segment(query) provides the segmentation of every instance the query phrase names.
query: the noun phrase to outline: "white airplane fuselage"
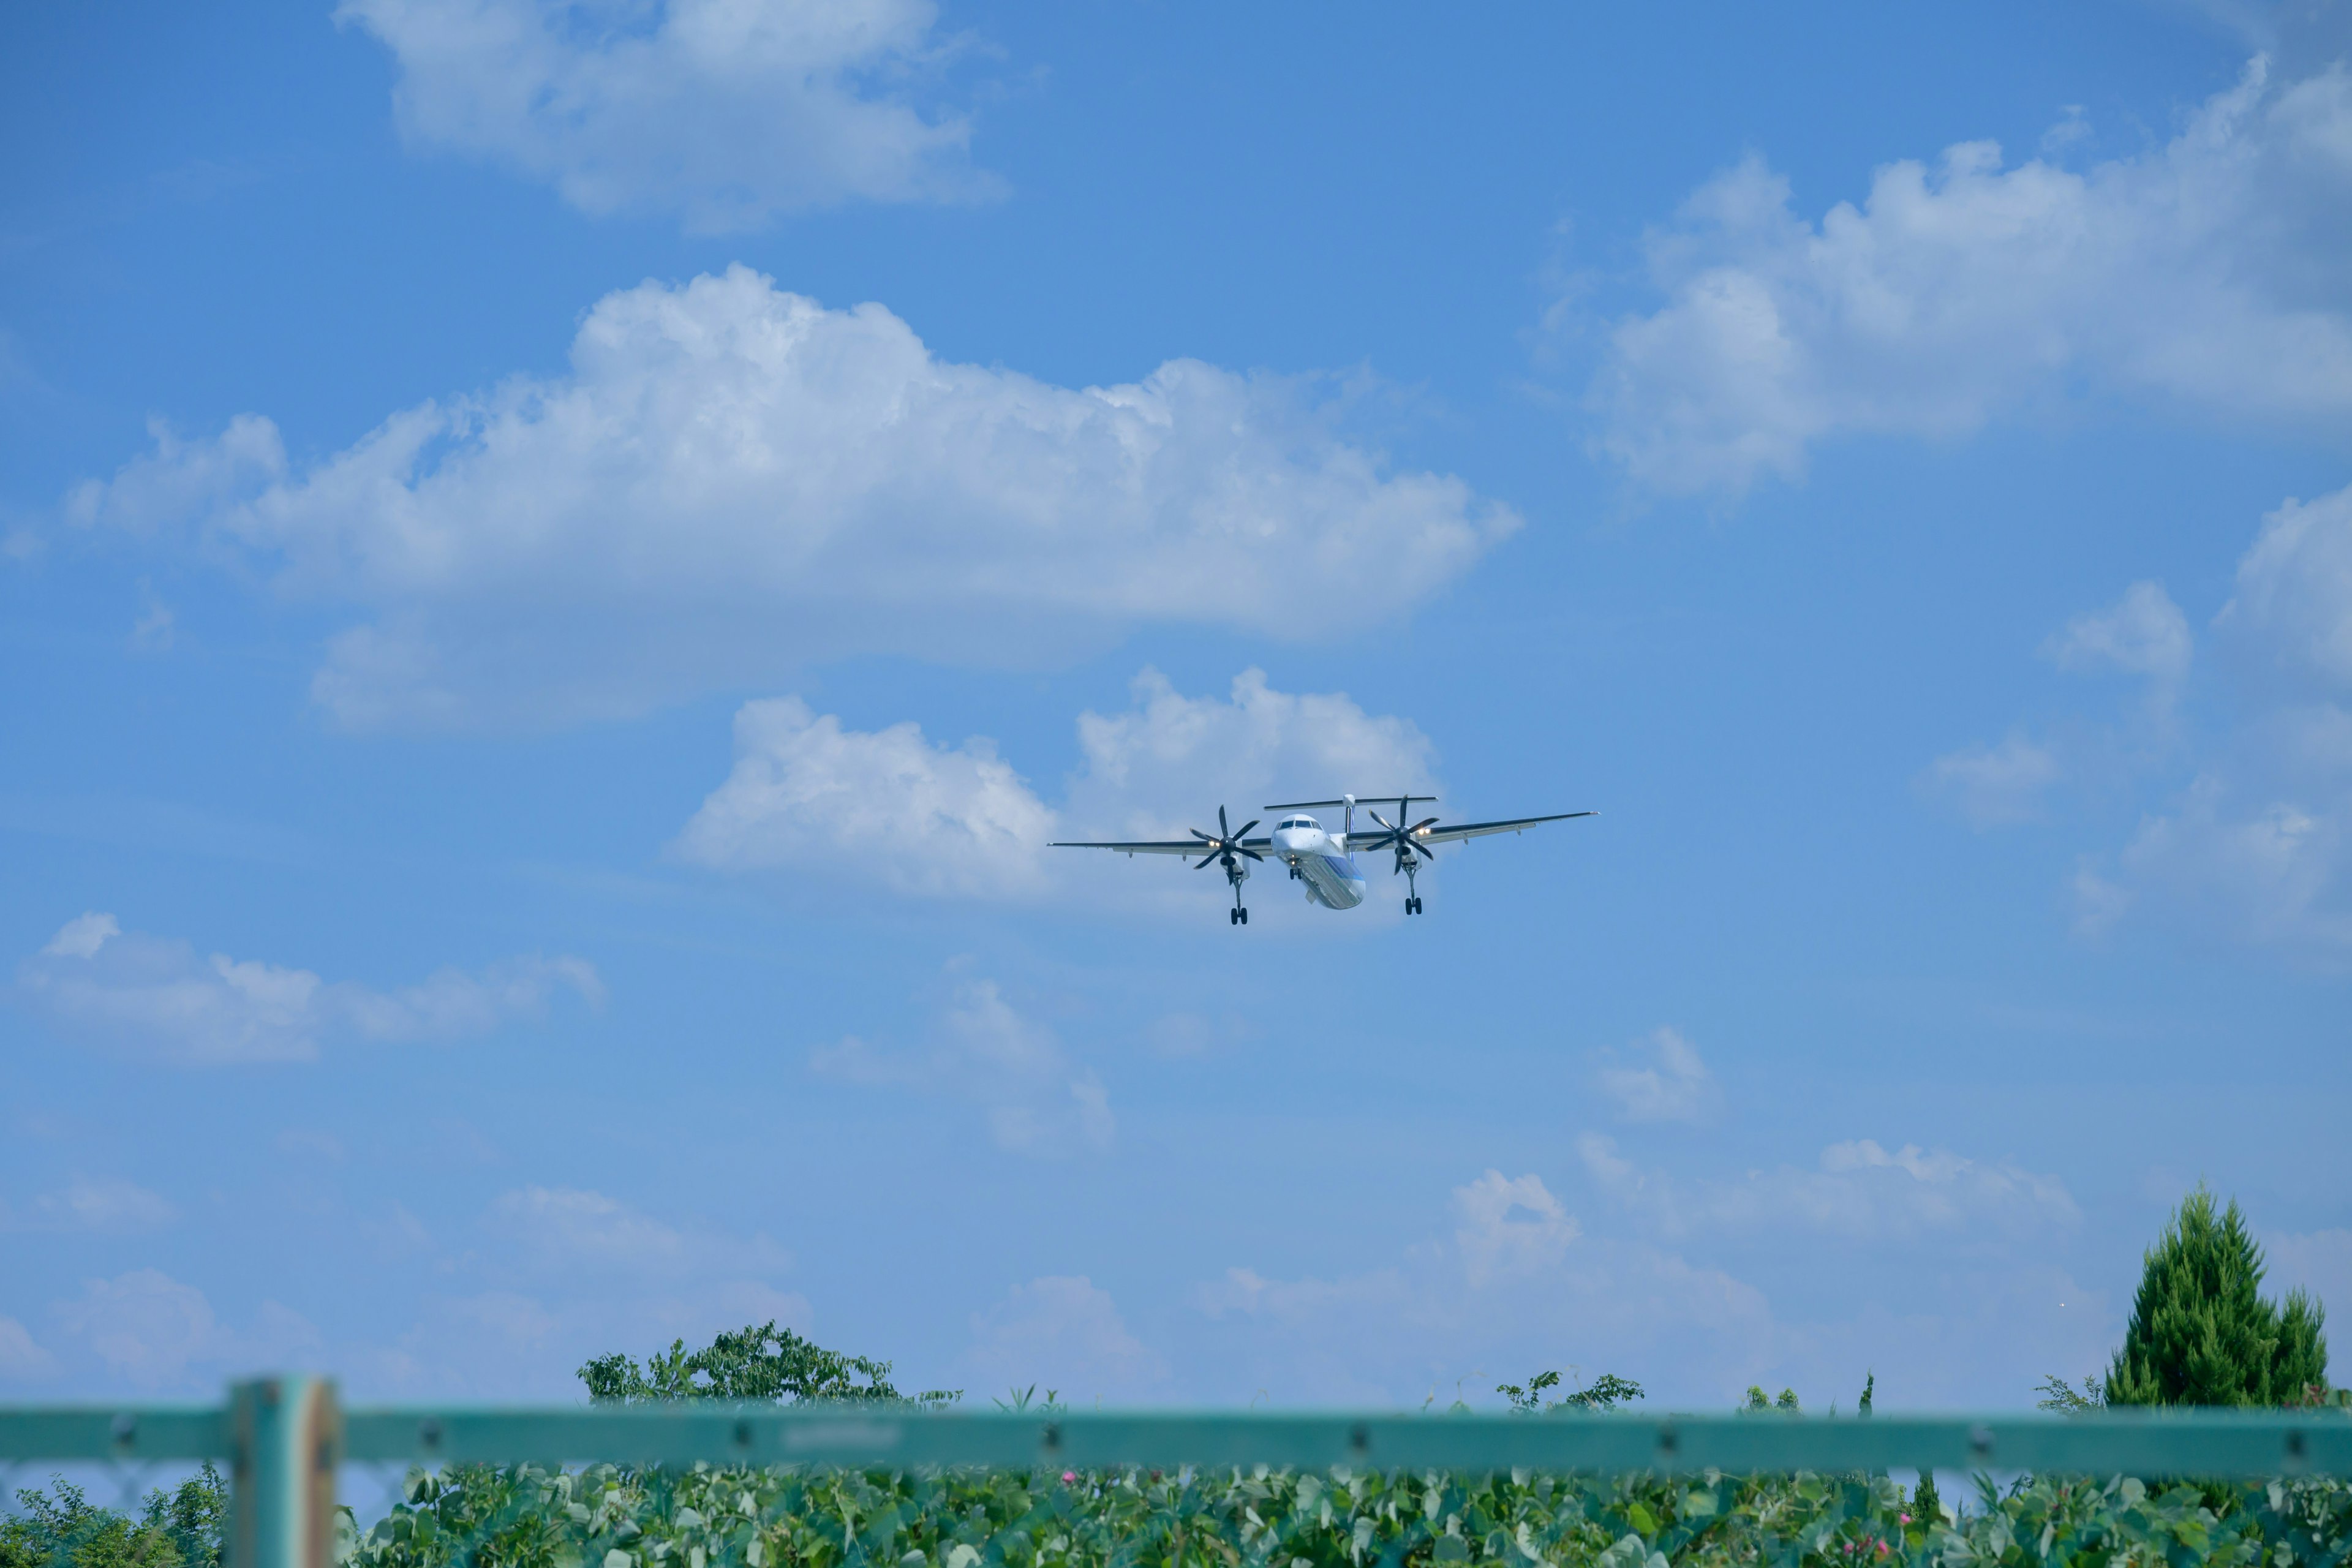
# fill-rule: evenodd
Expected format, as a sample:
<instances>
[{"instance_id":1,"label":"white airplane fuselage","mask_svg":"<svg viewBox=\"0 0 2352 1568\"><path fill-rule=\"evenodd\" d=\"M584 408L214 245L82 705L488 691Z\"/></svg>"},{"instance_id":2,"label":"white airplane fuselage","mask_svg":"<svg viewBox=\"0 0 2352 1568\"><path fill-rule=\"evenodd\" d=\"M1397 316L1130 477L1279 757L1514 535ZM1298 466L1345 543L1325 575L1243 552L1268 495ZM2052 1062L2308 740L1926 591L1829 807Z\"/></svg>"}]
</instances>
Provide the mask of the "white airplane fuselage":
<instances>
[{"instance_id":1,"label":"white airplane fuselage","mask_svg":"<svg viewBox=\"0 0 2352 1568\"><path fill-rule=\"evenodd\" d=\"M1271 835L1273 852L1306 884L1307 900L1338 910L1353 908L1364 901L1367 881L1348 851L1344 836L1330 835L1312 816L1294 816L1284 818Z\"/></svg>"}]
</instances>

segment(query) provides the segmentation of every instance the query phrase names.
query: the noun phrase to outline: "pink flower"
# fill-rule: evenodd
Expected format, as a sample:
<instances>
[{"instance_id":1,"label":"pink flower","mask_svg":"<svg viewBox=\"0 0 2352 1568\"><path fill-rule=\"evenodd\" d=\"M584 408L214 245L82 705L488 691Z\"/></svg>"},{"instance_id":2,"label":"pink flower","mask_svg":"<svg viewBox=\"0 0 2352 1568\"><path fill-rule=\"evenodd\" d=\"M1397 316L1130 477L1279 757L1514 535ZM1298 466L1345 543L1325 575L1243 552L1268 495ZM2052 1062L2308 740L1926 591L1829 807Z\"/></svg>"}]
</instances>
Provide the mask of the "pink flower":
<instances>
[{"instance_id":1,"label":"pink flower","mask_svg":"<svg viewBox=\"0 0 2352 1568\"><path fill-rule=\"evenodd\" d=\"M1066 1483L1074 1482L1076 1479L1074 1471L1066 1470L1062 1476L1062 1480Z\"/></svg>"},{"instance_id":2,"label":"pink flower","mask_svg":"<svg viewBox=\"0 0 2352 1568\"><path fill-rule=\"evenodd\" d=\"M1899 1521L1903 1524L1907 1525L1912 1521L1911 1517L1908 1513L1904 1513L1899 1516Z\"/></svg>"},{"instance_id":3,"label":"pink flower","mask_svg":"<svg viewBox=\"0 0 2352 1568\"><path fill-rule=\"evenodd\" d=\"M1879 1555L1886 1554L1888 1548L1885 1542L1881 1541L1876 1543L1876 1551Z\"/></svg>"}]
</instances>

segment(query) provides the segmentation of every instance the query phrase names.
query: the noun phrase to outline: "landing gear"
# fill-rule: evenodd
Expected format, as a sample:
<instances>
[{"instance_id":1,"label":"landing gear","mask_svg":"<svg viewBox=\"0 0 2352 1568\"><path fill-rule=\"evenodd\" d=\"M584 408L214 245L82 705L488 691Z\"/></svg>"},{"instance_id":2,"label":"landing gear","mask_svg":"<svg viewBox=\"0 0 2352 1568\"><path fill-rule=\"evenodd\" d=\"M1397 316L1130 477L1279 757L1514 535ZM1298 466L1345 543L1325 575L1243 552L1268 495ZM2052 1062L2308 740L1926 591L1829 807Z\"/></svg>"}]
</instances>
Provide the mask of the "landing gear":
<instances>
[{"instance_id":1,"label":"landing gear","mask_svg":"<svg viewBox=\"0 0 2352 1568\"><path fill-rule=\"evenodd\" d=\"M1248 924L1248 913L1247 909L1237 904L1235 908L1229 911L1229 924Z\"/></svg>"},{"instance_id":2,"label":"landing gear","mask_svg":"<svg viewBox=\"0 0 2352 1568\"><path fill-rule=\"evenodd\" d=\"M1402 868L1405 871L1408 880L1408 897L1405 902L1407 915L1418 915L1422 910L1422 901L1417 895L1417 862L1401 854Z\"/></svg>"},{"instance_id":3,"label":"landing gear","mask_svg":"<svg viewBox=\"0 0 2352 1568\"><path fill-rule=\"evenodd\" d=\"M1410 915L1416 915L1422 912L1422 902L1417 896L1409 896L1405 903L1406 912Z\"/></svg>"}]
</instances>

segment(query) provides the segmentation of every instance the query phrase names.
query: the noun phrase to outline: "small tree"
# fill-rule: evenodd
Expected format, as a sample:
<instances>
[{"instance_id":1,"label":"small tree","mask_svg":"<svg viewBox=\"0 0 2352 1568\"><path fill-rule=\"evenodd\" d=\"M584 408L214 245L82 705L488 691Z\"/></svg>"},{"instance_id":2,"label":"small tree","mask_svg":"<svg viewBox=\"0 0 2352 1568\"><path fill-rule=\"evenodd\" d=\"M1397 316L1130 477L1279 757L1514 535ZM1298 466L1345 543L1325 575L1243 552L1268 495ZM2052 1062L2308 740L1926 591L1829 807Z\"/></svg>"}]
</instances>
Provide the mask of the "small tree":
<instances>
[{"instance_id":1,"label":"small tree","mask_svg":"<svg viewBox=\"0 0 2352 1568\"><path fill-rule=\"evenodd\" d=\"M2201 1184L2187 1197L2145 1260L2144 1273L2123 1344L2115 1356L2105 1386L2105 1402L2112 1405L2275 1405L2303 1402L2314 1385L2325 1389L2326 1363L2322 1309L2300 1290L2289 1292L2282 1307L2260 1296L2264 1263L2235 1200L2218 1213L2212 1194Z\"/></svg>"},{"instance_id":2,"label":"small tree","mask_svg":"<svg viewBox=\"0 0 2352 1568\"><path fill-rule=\"evenodd\" d=\"M681 1339L641 1365L619 1352L592 1360L578 1370L593 1404L627 1404L689 1400L743 1402L903 1401L925 1405L949 1404L960 1395L951 1390L903 1394L888 1382L891 1363L827 1350L773 1322L719 1334L709 1347L688 1352Z\"/></svg>"},{"instance_id":3,"label":"small tree","mask_svg":"<svg viewBox=\"0 0 2352 1568\"><path fill-rule=\"evenodd\" d=\"M1505 1394L1514 1412L1525 1414L1575 1408L1591 1411L1613 1410L1619 1404L1645 1398L1645 1394L1639 1383L1605 1373L1588 1386L1569 1392L1561 1398L1547 1402L1544 1397L1547 1392L1561 1385L1562 1373L1548 1370L1533 1375L1527 1384L1499 1384L1496 1391Z\"/></svg>"}]
</instances>

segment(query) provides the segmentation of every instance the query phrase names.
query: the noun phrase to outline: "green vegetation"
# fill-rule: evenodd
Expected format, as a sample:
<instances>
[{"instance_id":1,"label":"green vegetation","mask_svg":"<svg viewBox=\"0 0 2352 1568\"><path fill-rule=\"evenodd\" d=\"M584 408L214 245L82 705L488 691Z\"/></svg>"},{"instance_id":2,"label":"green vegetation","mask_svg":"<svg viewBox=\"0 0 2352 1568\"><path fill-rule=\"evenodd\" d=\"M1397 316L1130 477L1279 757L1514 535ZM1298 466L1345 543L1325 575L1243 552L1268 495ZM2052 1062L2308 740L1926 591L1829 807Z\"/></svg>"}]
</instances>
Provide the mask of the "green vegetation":
<instances>
[{"instance_id":1,"label":"green vegetation","mask_svg":"<svg viewBox=\"0 0 2352 1568\"><path fill-rule=\"evenodd\" d=\"M2187 1405L2236 1406L2284 1405L2316 1402L2328 1394L2322 1309L2298 1289L2276 1306L2258 1294L2265 1266L2234 1199L2218 1215L2212 1194L2202 1184L2184 1201L2155 1247L2146 1254L2144 1275L2123 1345L2116 1352L2103 1388L2105 1403L2113 1405Z\"/></svg>"},{"instance_id":2,"label":"green vegetation","mask_svg":"<svg viewBox=\"0 0 2352 1568\"><path fill-rule=\"evenodd\" d=\"M1521 1414L1573 1409L1599 1411L1612 1409L1623 1403L1646 1398L1640 1384L1606 1373L1587 1387L1569 1393L1557 1400L1546 1402L1543 1394L1562 1384L1563 1374L1558 1371L1545 1371L1533 1375L1526 1385L1498 1384L1496 1391L1506 1395L1513 1411Z\"/></svg>"},{"instance_id":3,"label":"green vegetation","mask_svg":"<svg viewBox=\"0 0 2352 1568\"><path fill-rule=\"evenodd\" d=\"M734 1402L885 1401L930 1405L950 1403L960 1396L959 1391L929 1391L906 1396L888 1383L891 1363L825 1350L773 1321L717 1335L711 1345L689 1353L681 1339L641 1365L619 1352L598 1358L577 1369L593 1404L709 1399Z\"/></svg>"},{"instance_id":4,"label":"green vegetation","mask_svg":"<svg viewBox=\"0 0 2352 1568\"><path fill-rule=\"evenodd\" d=\"M2352 1493L2336 1482L2242 1487L2217 1511L2195 1488L2033 1477L2003 1492L1981 1481L1977 1508L1949 1519L1882 1476L1817 1475L1673 1479L1517 1472L1495 1476L1248 1470L919 1473L697 1468L688 1472L633 1471L602 1465L579 1473L471 1468L409 1477L404 1500L356 1547L350 1567L650 1568L1432 1568L1492 1563L1509 1568L1657 1568L1666 1564L1978 1568L2034 1564L2163 1568L2340 1563L2352 1546Z\"/></svg>"},{"instance_id":5,"label":"green vegetation","mask_svg":"<svg viewBox=\"0 0 2352 1568\"><path fill-rule=\"evenodd\" d=\"M151 1489L136 1520L116 1510L90 1504L84 1490L61 1478L53 1478L52 1491L21 1490L16 1494L22 1512L0 1520L0 1568L220 1568L227 1494L222 1478L210 1463L172 1490Z\"/></svg>"},{"instance_id":6,"label":"green vegetation","mask_svg":"<svg viewBox=\"0 0 2352 1568\"><path fill-rule=\"evenodd\" d=\"M2259 1568L2352 1563L2352 1487L2336 1480L2240 1483L2024 1476L2004 1489L1980 1475L1969 1508L1952 1509L1926 1474L1910 1492L1885 1474L1624 1476L1241 1470L916 1471L695 1466L689 1472L598 1465L581 1470L470 1466L410 1472L389 1515L345 1542L344 1568L1661 1568L1685 1563L1745 1568ZM2274 1307L2259 1296L2263 1263L2234 1203L2221 1214L2200 1188L2152 1248L2126 1342L2106 1378L2044 1379L2042 1408L2072 1413L2112 1403L2305 1404L2325 1392L2326 1353L2318 1310L2297 1293ZM955 1392L900 1393L886 1363L829 1351L771 1322L635 1360L609 1354L579 1369L593 1403L695 1400L950 1404ZM211 1468L171 1492L151 1492L139 1520L96 1506L60 1478L51 1494L19 1492L24 1514L0 1522L0 1568L220 1568L223 1486ZM1550 1369L1498 1388L1515 1412L1540 1419L1643 1399L1639 1384L1608 1373L1580 1388ZM1801 1415L1797 1394L1750 1387L1742 1408L1766 1415ZM1028 1387L994 1402L1003 1409L1059 1410L1058 1393ZM1875 1400L1872 1374L1856 1406L1867 1417Z\"/></svg>"}]
</instances>

